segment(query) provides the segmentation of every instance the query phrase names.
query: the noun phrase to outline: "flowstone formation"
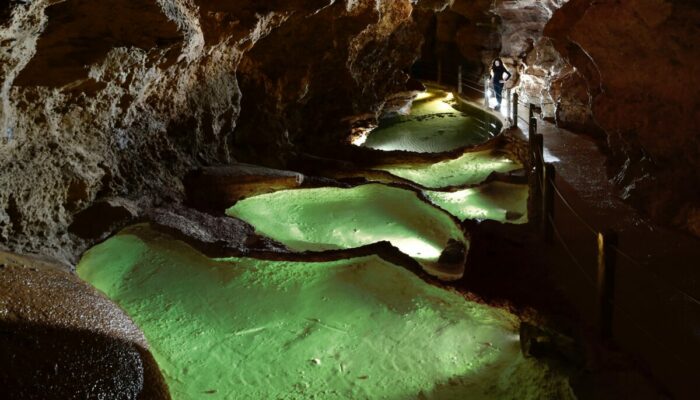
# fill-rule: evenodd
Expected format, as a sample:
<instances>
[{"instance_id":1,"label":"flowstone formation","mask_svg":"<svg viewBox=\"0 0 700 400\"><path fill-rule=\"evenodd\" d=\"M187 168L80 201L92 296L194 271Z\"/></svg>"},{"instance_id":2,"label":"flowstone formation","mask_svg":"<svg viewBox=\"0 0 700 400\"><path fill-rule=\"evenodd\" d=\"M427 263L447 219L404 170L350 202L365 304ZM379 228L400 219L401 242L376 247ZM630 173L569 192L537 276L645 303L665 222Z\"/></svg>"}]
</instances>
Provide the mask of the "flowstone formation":
<instances>
[{"instance_id":1,"label":"flowstone formation","mask_svg":"<svg viewBox=\"0 0 700 400\"><path fill-rule=\"evenodd\" d=\"M448 214L424 201L415 192L380 184L370 184L348 189L328 188L285 190L241 200L227 211L228 215L242 219L255 227L256 232L281 242L295 251L320 251L355 248L383 241L387 241L404 253L418 261L426 272L445 280L455 280L462 277L469 247L468 241L458 224ZM461 256L446 263L441 257L452 241L461 249Z\"/></svg>"},{"instance_id":2,"label":"flowstone formation","mask_svg":"<svg viewBox=\"0 0 700 400\"><path fill-rule=\"evenodd\" d=\"M566 377L539 360L521 356L517 330L518 318L503 310L467 301L459 294L427 284L409 271L374 256L316 262L265 261L249 258L211 260L184 244L141 225L130 228L89 251L82 260L77 272L129 312L147 335L175 400L199 398L223 399L240 398L409 399L414 398L437 399L467 398L472 399L574 399Z\"/></svg>"},{"instance_id":3,"label":"flowstone formation","mask_svg":"<svg viewBox=\"0 0 700 400\"><path fill-rule=\"evenodd\" d=\"M0 241L11 249L40 252L71 260L89 243L104 237L113 230L113 223L81 237L68 231L77 214L99 201L127 202L129 210L178 201L183 197L182 177L195 166L229 163L235 158L282 166L287 152L313 138L333 142L335 128L352 123L353 117L371 118L380 112L386 95L402 89L408 77L402 71L414 63L422 38L413 21L414 15L443 8L448 1L370 0L340 2L328 0L258 1L115 0L105 1L72 0L62 1L5 2L0 13L0 186Z\"/></svg>"},{"instance_id":4,"label":"flowstone formation","mask_svg":"<svg viewBox=\"0 0 700 400\"><path fill-rule=\"evenodd\" d=\"M411 112L407 115L392 115L381 119L377 128L369 133L363 146L384 151L405 151L423 153L440 153L479 145L485 143L500 133L503 125L501 121L483 110L461 101L455 97L454 93L430 86L427 91L419 94L411 105Z\"/></svg>"}]
</instances>

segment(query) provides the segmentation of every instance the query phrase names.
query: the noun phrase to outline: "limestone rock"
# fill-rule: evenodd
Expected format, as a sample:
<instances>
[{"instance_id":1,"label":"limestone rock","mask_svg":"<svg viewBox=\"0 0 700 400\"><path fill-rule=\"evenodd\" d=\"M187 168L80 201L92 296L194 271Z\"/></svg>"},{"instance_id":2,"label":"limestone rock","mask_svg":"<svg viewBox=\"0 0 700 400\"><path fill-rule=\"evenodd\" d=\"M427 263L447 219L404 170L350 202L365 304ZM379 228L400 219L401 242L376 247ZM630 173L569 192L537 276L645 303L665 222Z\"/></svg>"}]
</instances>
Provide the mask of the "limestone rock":
<instances>
[{"instance_id":1,"label":"limestone rock","mask_svg":"<svg viewBox=\"0 0 700 400\"><path fill-rule=\"evenodd\" d=\"M321 148L342 139L350 117L361 115L376 118L381 112L387 95L406 86L406 70L418 55L422 36L414 21L414 12L430 12L446 7L448 0L363 0L340 2L329 0L256 1L148 0L62 1L38 0L4 3L0 11L0 184L0 243L17 250L36 251L71 260L89 244L68 229L79 214L98 199L118 197L140 202L145 207L160 203L178 203L184 199L183 175L197 167L231 163L232 159L282 167L296 148Z\"/></svg>"},{"instance_id":2,"label":"limestone rock","mask_svg":"<svg viewBox=\"0 0 700 400\"><path fill-rule=\"evenodd\" d=\"M148 212L149 223L160 230L180 238L210 257L228 257L234 255L244 255L252 251L266 251L281 252L288 251L285 246L270 239L255 234L255 229L247 223L235 218L224 216L215 216L181 206L169 206L171 207L153 209ZM130 230L137 231L136 227Z\"/></svg>"},{"instance_id":3,"label":"limestone rock","mask_svg":"<svg viewBox=\"0 0 700 400\"><path fill-rule=\"evenodd\" d=\"M130 399L169 399L168 390L142 333L119 307L62 267L50 261L0 252L0 332L0 358L4 361L0 365L0 382L4 397L15 399L56 399L79 398Z\"/></svg>"},{"instance_id":4,"label":"limestone rock","mask_svg":"<svg viewBox=\"0 0 700 400\"><path fill-rule=\"evenodd\" d=\"M679 226L687 225L682 216L685 210L696 208L700 201L697 185L700 180L700 137L696 134L700 105L700 50L692 44L700 41L700 29L694 21L700 20L700 4L692 1L598 1L572 0L554 14L544 33L553 38L555 47L585 80L591 98L592 116L605 133L619 184L629 199L658 221L664 223L674 222Z\"/></svg>"}]
</instances>

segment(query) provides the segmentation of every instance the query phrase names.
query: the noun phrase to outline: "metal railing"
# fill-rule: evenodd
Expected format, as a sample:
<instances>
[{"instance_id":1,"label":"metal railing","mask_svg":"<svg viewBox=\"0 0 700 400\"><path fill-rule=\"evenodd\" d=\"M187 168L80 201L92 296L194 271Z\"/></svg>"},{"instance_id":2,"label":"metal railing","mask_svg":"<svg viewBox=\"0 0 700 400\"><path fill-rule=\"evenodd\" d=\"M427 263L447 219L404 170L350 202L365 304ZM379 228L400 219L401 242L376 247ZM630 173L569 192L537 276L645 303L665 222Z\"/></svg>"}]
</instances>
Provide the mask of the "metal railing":
<instances>
[{"instance_id":1,"label":"metal railing","mask_svg":"<svg viewBox=\"0 0 700 400\"><path fill-rule=\"evenodd\" d=\"M698 327L686 319L686 315L700 315L700 299L675 284L621 249L618 244L617 234L613 230L596 228L573 205L556 183L556 170L554 164L546 162L544 156L544 139L542 134L537 133L537 120L534 115L534 106L529 104L530 116L528 123L528 133L530 149L530 171L534 176L534 197L539 203L539 225L543 239L548 243L558 243L572 262L588 288L595 296L597 328L602 340L614 339L613 327L618 317L625 320L655 346L662 349L676 361L690 368L696 368L687 354L682 353L665 339L660 337L635 316L636 312L624 305L624 299L616 299L617 286L624 282L616 282L615 277L625 276L640 279L646 278L650 285L661 292L670 294L682 308L669 311L681 313L681 332L676 333L681 336L685 332L691 341ZM577 238L591 243L596 249L595 265L586 265L557 226L555 216L555 203L562 205L563 210L570 214L587 236ZM622 274L619 269L623 266L631 269L629 274ZM688 346L698 346L698 343L684 343ZM592 268L596 273L589 273ZM513 102L517 104L517 97ZM575 227L566 227L570 230Z\"/></svg>"},{"instance_id":2,"label":"metal railing","mask_svg":"<svg viewBox=\"0 0 700 400\"><path fill-rule=\"evenodd\" d=\"M535 184L533 188L537 211L534 223L538 226L544 241L549 244L558 243L585 284L581 288L595 308L594 322L602 339L607 340L614 339L618 342L627 342L632 336L645 338L646 345L663 350L665 367L671 362L681 365L688 371L694 371L695 365L690 362L700 356L700 299L672 282L620 248L616 231L597 228L584 217L584 213L577 209L556 183L556 169L553 163L546 162L544 154L544 136L538 132L538 114L543 106L555 105L556 103L541 101L539 107L532 103L521 100L518 89L507 89L503 96L507 109L506 117L511 127L518 127L519 121L524 122L523 131L527 130L529 149L529 170ZM643 316L626 304L636 300L629 291L643 291L641 279L646 280L646 285L659 292L666 293L666 303L658 306L671 313L681 314L680 323L666 331L658 332L658 322L653 318L645 323ZM485 108L490 108L491 84L488 76L464 74L460 65L457 76L457 92L462 95L465 89L482 94ZM554 210L557 205L570 215L580 229L567 239L567 234L576 231L576 227L568 225L566 230L559 230ZM577 254L576 244L582 243L596 251L587 261L584 254ZM653 358L649 350L636 348L630 350L635 354ZM524 115L519 113L519 106L524 106L527 111ZM668 339L669 335L684 338L677 341ZM622 293L623 285L628 292ZM630 279L618 279L634 277L634 282ZM636 286L632 290L628 286Z\"/></svg>"},{"instance_id":3,"label":"metal railing","mask_svg":"<svg viewBox=\"0 0 700 400\"><path fill-rule=\"evenodd\" d=\"M616 232L609 229L596 228L593 223L589 222L564 194L562 189L556 184L556 169L553 163L546 162L544 154L544 136L538 132L538 113L542 114L540 107L557 104L552 102L539 101L539 107L530 102L523 101L518 89L507 89L503 98L506 102L507 119L512 127L518 127L519 120L523 122L523 131L527 130L529 146L529 172L534 178L533 197L536 201L537 215L534 222L540 230L545 243L551 244L558 243L584 282L583 290L595 305L594 323L597 327L600 337L604 340L614 339L626 341L631 333L620 339L613 328L622 326L621 321L625 321L625 329L632 329L635 335L646 338L646 343L664 351L664 355L691 371L697 369L691 361L700 356L700 307L700 299L672 282L621 249ZM636 286L641 286L640 279L646 279L648 286L667 294L667 312L681 314L681 323L673 333L677 336L685 335L685 339L675 343L654 332L654 324L659 325L655 319L645 322L624 302L635 301L632 297L618 296L622 286L635 285L630 279L615 280L626 275L621 272L624 267L636 280ZM458 69L457 88L460 95L466 89L483 95L485 108L490 108L491 84L488 76L464 74L460 65ZM557 203L569 214L584 233L577 233L567 241L565 232L556 225L555 210ZM595 258L584 262L582 253L578 255L573 241L586 244L595 250ZM527 109L526 116L519 113L520 105ZM567 231L575 231L575 227L567 226ZM634 353L639 354L645 352L635 348ZM693 347L691 352L678 350ZM442 75L440 70L437 75L441 81ZM689 320L688 316L695 318L695 322ZM635 288L640 291L645 288Z\"/></svg>"}]
</instances>

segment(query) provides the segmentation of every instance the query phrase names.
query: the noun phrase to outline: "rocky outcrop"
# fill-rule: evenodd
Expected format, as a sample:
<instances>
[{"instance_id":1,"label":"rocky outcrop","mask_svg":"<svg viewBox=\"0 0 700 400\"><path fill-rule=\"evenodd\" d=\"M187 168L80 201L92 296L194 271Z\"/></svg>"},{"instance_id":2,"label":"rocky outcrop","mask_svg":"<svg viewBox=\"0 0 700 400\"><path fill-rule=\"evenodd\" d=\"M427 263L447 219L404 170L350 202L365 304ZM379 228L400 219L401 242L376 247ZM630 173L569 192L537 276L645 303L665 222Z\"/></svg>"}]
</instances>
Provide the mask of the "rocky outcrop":
<instances>
[{"instance_id":1,"label":"rocky outcrop","mask_svg":"<svg viewBox=\"0 0 700 400\"><path fill-rule=\"evenodd\" d=\"M95 289L52 261L25 257L0 251L0 360L0 381L4 397L15 399L53 399L86 398L158 400L169 399L168 389L148 348L145 337L123 311Z\"/></svg>"},{"instance_id":2,"label":"rocky outcrop","mask_svg":"<svg viewBox=\"0 0 700 400\"><path fill-rule=\"evenodd\" d=\"M177 205L169 207L153 209L148 212L149 226L176 237L188 243L209 257L218 257L243 256L253 252L270 252L283 253L289 251L285 246L268 238L256 234L253 226L239 219L225 216L216 216L181 206ZM137 231L141 228L131 228Z\"/></svg>"},{"instance_id":3,"label":"rocky outcrop","mask_svg":"<svg viewBox=\"0 0 700 400\"><path fill-rule=\"evenodd\" d=\"M540 106L543 116L552 119L558 126L596 137L611 156L611 175L620 188L622 196L662 224L673 224L700 236L700 193L695 189L699 180L700 141L694 131L698 113L700 55L695 44L700 38L700 30L696 23L700 14L700 6L694 1L644 0L601 1L579 0L525 0L485 2L455 0L448 11L437 17L437 31L425 31L439 43L455 43L462 59L451 60L470 67L470 73L484 74L494 56L501 56L514 74L511 85L517 85L523 100Z\"/></svg>"},{"instance_id":4,"label":"rocky outcrop","mask_svg":"<svg viewBox=\"0 0 700 400\"><path fill-rule=\"evenodd\" d=\"M696 132L700 106L700 52L695 44L700 38L700 28L694 21L700 20L700 5L693 1L650 0L646 1L596 1L572 0L552 17L545 31L561 55L574 67L577 78L568 84L561 79L561 92L584 94L583 79L595 121L605 133L612 157L615 180L622 189L622 194L658 221L678 225L699 236L700 192L696 189L700 179L700 139Z\"/></svg>"},{"instance_id":5,"label":"rocky outcrop","mask_svg":"<svg viewBox=\"0 0 700 400\"><path fill-rule=\"evenodd\" d=\"M181 202L183 195L182 176L197 166L229 163L234 159L283 166L289 152L299 146L320 147L339 138L346 125L359 118L374 118L381 110L386 95L404 86L407 76L403 71L415 60L422 38L414 23L414 14L444 8L448 1L364 0L339 2L330 0L254 1L147 0L65 1L38 0L30 2L11 2L2 8L0 19L0 186L0 242L14 249L47 253L70 261L89 242L68 231L76 215L97 200L122 197L147 208L155 204Z\"/></svg>"}]
</instances>

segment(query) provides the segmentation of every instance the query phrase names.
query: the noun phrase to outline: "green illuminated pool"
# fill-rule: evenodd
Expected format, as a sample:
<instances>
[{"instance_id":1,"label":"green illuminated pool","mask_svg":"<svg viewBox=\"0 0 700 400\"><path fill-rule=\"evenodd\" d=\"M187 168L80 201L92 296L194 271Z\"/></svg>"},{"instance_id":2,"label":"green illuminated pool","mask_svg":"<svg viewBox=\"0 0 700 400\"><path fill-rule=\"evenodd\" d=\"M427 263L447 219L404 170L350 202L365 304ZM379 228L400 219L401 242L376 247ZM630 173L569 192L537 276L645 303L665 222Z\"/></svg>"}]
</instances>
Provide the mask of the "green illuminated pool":
<instances>
[{"instance_id":1,"label":"green illuminated pool","mask_svg":"<svg viewBox=\"0 0 700 400\"><path fill-rule=\"evenodd\" d=\"M504 223L523 224L528 222L527 211L527 203L530 189L524 184L514 184L499 182L493 182L478 187L460 190L454 192L434 191L427 191L426 195L432 202L461 220L472 219L488 219Z\"/></svg>"},{"instance_id":2,"label":"green illuminated pool","mask_svg":"<svg viewBox=\"0 0 700 400\"><path fill-rule=\"evenodd\" d=\"M437 261L451 238L459 242L468 250L468 242L458 224L446 213L422 200L412 191L380 184L368 184L349 189L329 188L287 190L256 196L241 201L226 211L228 215L242 219L254 226L257 232L281 242L296 251L317 251L354 248L387 240L404 253L418 261L428 273L447 280L459 279L464 271L464 262L457 265L442 265Z\"/></svg>"},{"instance_id":3,"label":"green illuminated pool","mask_svg":"<svg viewBox=\"0 0 700 400\"><path fill-rule=\"evenodd\" d=\"M467 152L457 158L434 163L410 164L401 165L397 164L380 166L373 169L386 171L394 175L419 184L427 188L436 189L454 186L462 186L478 184L482 182L493 172L507 173L523 168L522 164L512 159L502 152L495 150L485 150L483 151Z\"/></svg>"},{"instance_id":4,"label":"green illuminated pool","mask_svg":"<svg viewBox=\"0 0 700 400\"><path fill-rule=\"evenodd\" d=\"M175 400L206 399L568 399L573 398L565 377L532 359L525 359L520 355L517 331L519 319L503 310L470 302L455 293L429 285L408 271L373 256L320 263L274 262L243 258L213 261L180 242L152 231L146 225L130 228L87 252L78 266L78 274L117 302L145 332Z\"/></svg>"},{"instance_id":5,"label":"green illuminated pool","mask_svg":"<svg viewBox=\"0 0 700 400\"><path fill-rule=\"evenodd\" d=\"M439 153L476 145L484 143L496 136L502 130L502 124L499 119L480 109L466 104L459 104L460 111L455 108L454 94L435 88L429 88L427 92L420 95L414 102L410 116L398 116L381 120L379 126L369 133L363 146L384 151L397 150L425 153Z\"/></svg>"}]
</instances>

